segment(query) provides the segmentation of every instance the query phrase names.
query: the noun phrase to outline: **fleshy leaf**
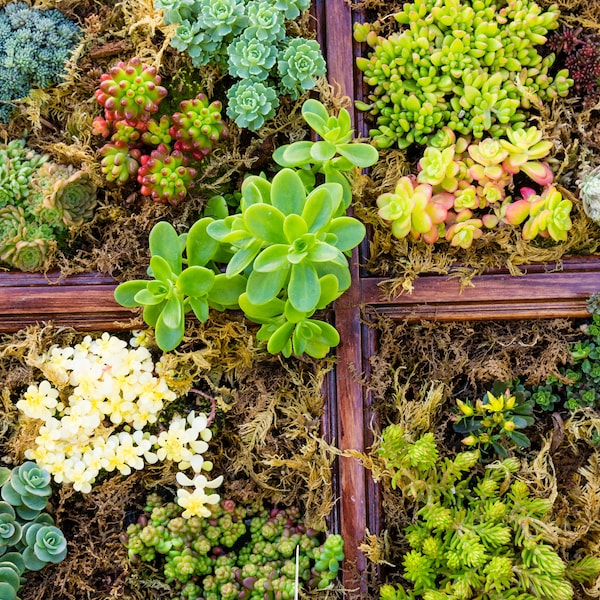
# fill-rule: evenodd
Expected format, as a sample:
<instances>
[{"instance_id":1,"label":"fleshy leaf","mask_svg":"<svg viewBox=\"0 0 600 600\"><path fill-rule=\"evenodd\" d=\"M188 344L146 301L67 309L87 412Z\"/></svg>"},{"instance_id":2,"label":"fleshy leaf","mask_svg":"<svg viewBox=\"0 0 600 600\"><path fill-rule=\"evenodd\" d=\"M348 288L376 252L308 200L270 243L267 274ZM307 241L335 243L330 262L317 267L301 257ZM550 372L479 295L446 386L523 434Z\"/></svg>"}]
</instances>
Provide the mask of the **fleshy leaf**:
<instances>
[{"instance_id":1,"label":"fleshy leaf","mask_svg":"<svg viewBox=\"0 0 600 600\"><path fill-rule=\"evenodd\" d=\"M285 244L287 241L283 232L283 226L285 214L275 207L265 204L255 204L246 209L244 216L244 222L247 228L256 238L272 244Z\"/></svg>"},{"instance_id":2,"label":"fleshy leaf","mask_svg":"<svg viewBox=\"0 0 600 600\"><path fill-rule=\"evenodd\" d=\"M179 274L182 262L179 236L173 226L169 222L161 221L154 226L149 235L149 241L150 251L152 256L160 256L167 262L174 273Z\"/></svg>"},{"instance_id":3,"label":"fleshy leaf","mask_svg":"<svg viewBox=\"0 0 600 600\"><path fill-rule=\"evenodd\" d=\"M312 312L316 308L320 294L320 288L317 274L314 267L309 263L303 262L292 266L288 288L289 302L298 310L304 312Z\"/></svg>"},{"instance_id":4,"label":"fleshy leaf","mask_svg":"<svg viewBox=\"0 0 600 600\"><path fill-rule=\"evenodd\" d=\"M219 246L218 241L207 233L208 225L213 222L213 219L206 217L196 222L189 230L186 242L186 254L188 262L188 266L205 266L214 256Z\"/></svg>"},{"instance_id":5,"label":"fleshy leaf","mask_svg":"<svg viewBox=\"0 0 600 600\"><path fill-rule=\"evenodd\" d=\"M296 172L290 169L283 169L277 173L273 179L271 191L271 201L272 205L281 211L284 215L301 214L306 200L306 193L304 185Z\"/></svg>"},{"instance_id":6,"label":"fleshy leaf","mask_svg":"<svg viewBox=\"0 0 600 600\"><path fill-rule=\"evenodd\" d=\"M135 299L136 294L141 290L145 289L149 281L141 280L132 280L119 284L114 291L115 300L122 306L130 308L138 306L140 305Z\"/></svg>"},{"instance_id":7,"label":"fleshy leaf","mask_svg":"<svg viewBox=\"0 0 600 600\"><path fill-rule=\"evenodd\" d=\"M352 143L347 144L338 144L336 147L337 152L342 156L348 159L354 166L363 168L368 167L376 163L378 159L378 151L371 145L363 143Z\"/></svg>"},{"instance_id":8,"label":"fleshy leaf","mask_svg":"<svg viewBox=\"0 0 600 600\"><path fill-rule=\"evenodd\" d=\"M177 280L177 287L184 295L192 297L199 297L206 296L212 288L215 278L214 272L204 267L198 266L192 266L185 269L179 276Z\"/></svg>"}]
</instances>

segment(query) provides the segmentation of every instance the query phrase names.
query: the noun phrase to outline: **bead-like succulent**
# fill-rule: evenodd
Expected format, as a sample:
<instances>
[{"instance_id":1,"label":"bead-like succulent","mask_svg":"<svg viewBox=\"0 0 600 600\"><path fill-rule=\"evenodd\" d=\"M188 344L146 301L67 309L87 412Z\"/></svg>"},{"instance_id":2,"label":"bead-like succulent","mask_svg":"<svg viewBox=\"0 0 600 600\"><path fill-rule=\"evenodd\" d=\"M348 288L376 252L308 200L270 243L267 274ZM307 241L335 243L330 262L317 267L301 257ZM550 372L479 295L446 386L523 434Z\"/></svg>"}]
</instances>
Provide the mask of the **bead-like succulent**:
<instances>
[{"instance_id":1,"label":"bead-like succulent","mask_svg":"<svg viewBox=\"0 0 600 600\"><path fill-rule=\"evenodd\" d=\"M227 114L240 127L256 131L263 125L265 121L274 117L276 109L279 105L279 98L276 90L268 85L250 80L242 80L232 86L227 93L228 103Z\"/></svg>"},{"instance_id":2,"label":"bead-like succulent","mask_svg":"<svg viewBox=\"0 0 600 600\"><path fill-rule=\"evenodd\" d=\"M171 118L172 125L168 132L175 143L175 150L187 153L196 160L200 161L211 151L216 143L223 137L227 136L228 132L225 123L221 117L221 104L218 100L210 103L205 95L201 93L195 98L180 102L180 111L173 114Z\"/></svg>"},{"instance_id":3,"label":"bead-like succulent","mask_svg":"<svg viewBox=\"0 0 600 600\"><path fill-rule=\"evenodd\" d=\"M48 160L48 156L41 155L25 146L25 139L11 140L6 146L0 146L0 207L8 205L22 204L29 196L31 191L29 183L32 175L36 169Z\"/></svg>"},{"instance_id":4,"label":"bead-like succulent","mask_svg":"<svg viewBox=\"0 0 600 600\"><path fill-rule=\"evenodd\" d=\"M586 214L594 221L600 223L600 167L596 167L586 174L582 179L579 185L580 194Z\"/></svg>"},{"instance_id":5,"label":"bead-like succulent","mask_svg":"<svg viewBox=\"0 0 600 600\"><path fill-rule=\"evenodd\" d=\"M151 154L142 156L141 163L137 176L138 181L141 185L140 191L143 195L150 196L157 202L176 204L186 196L196 174L196 170L188 166L188 160L181 152L176 150L170 153L166 146L160 145L157 149L153 150Z\"/></svg>"},{"instance_id":6,"label":"bead-like succulent","mask_svg":"<svg viewBox=\"0 0 600 600\"><path fill-rule=\"evenodd\" d=\"M108 182L116 182L121 184L127 181L138 172L141 157L141 153L139 149L130 149L126 142L121 140L114 143L105 144L99 151L100 156L102 156L101 166L101 170Z\"/></svg>"},{"instance_id":7,"label":"bead-like succulent","mask_svg":"<svg viewBox=\"0 0 600 600\"><path fill-rule=\"evenodd\" d=\"M142 133L141 138L142 143L151 146L158 146L161 144L170 147L172 140L171 136L169 132L171 127L171 118L167 115L162 115L159 121L151 119L146 123L146 130Z\"/></svg>"},{"instance_id":8,"label":"bead-like succulent","mask_svg":"<svg viewBox=\"0 0 600 600\"><path fill-rule=\"evenodd\" d=\"M160 85L161 79L155 67L144 65L138 57L133 57L127 63L120 61L110 69L108 73L101 75L99 88L95 94L96 99L110 115L129 122L135 126L138 121L145 122L158 110L158 106L167 93L166 89Z\"/></svg>"},{"instance_id":9,"label":"bead-like succulent","mask_svg":"<svg viewBox=\"0 0 600 600\"><path fill-rule=\"evenodd\" d=\"M318 42L301 38L291 38L286 46L281 52L278 59L277 66L283 88L294 100L301 94L314 87L316 78L325 75L326 67Z\"/></svg>"},{"instance_id":10,"label":"bead-like succulent","mask_svg":"<svg viewBox=\"0 0 600 600\"><path fill-rule=\"evenodd\" d=\"M37 466L35 462L29 461L13 469L10 478L2 487L1 495L4 500L14 507L19 517L29 520L34 519L45 507L51 494L50 481L50 474Z\"/></svg>"},{"instance_id":11,"label":"bead-like succulent","mask_svg":"<svg viewBox=\"0 0 600 600\"><path fill-rule=\"evenodd\" d=\"M565 69L550 75L555 56L550 54L542 58L535 47L546 42L546 32L557 27L558 9L553 5L544 12L533 0L521 0L494 4L465 0L442 3L432 0L415 0L405 3L395 18L401 28L386 38L379 34L379 24L355 24L355 39L370 46L368 58L357 58L357 66L364 74L364 80L371 90L368 99L370 103L357 103L358 109L370 111L378 120L370 134L380 148L395 144L403 148L413 143L428 144L444 126L462 135L472 134L479 139L487 132L496 137L509 127L527 120L534 98L541 102L567 94L571 82Z\"/></svg>"},{"instance_id":12,"label":"bead-like succulent","mask_svg":"<svg viewBox=\"0 0 600 600\"><path fill-rule=\"evenodd\" d=\"M228 46L229 73L233 76L242 79L252 79L256 81L264 81L269 76L269 72L276 63L278 53L275 46L256 36L244 33L244 35L237 38Z\"/></svg>"},{"instance_id":13,"label":"bead-like succulent","mask_svg":"<svg viewBox=\"0 0 600 600\"><path fill-rule=\"evenodd\" d=\"M400 239L409 235L415 240L421 237L429 243L434 243L437 239L439 234L437 226L445 221L449 207L444 203L438 203L433 200L432 191L432 186L428 184L416 184L411 177L401 177L393 192L385 193L378 197L377 202L379 209L378 213L381 218L391 223L392 233Z\"/></svg>"}]
</instances>

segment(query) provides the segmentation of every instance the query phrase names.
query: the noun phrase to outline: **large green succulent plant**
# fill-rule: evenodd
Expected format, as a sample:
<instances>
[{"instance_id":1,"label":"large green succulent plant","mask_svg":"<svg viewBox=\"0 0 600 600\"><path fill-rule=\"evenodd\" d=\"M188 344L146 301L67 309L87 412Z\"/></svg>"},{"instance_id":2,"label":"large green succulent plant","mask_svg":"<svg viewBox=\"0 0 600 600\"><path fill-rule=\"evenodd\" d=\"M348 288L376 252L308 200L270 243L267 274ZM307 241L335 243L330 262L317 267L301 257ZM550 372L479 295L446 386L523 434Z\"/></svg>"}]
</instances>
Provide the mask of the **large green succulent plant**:
<instances>
[{"instance_id":1,"label":"large green succulent plant","mask_svg":"<svg viewBox=\"0 0 600 600\"><path fill-rule=\"evenodd\" d=\"M303 108L303 116L324 140L317 142L298 142L276 152L275 159L283 167L270 182L262 176L248 176L242 185L239 212L232 215L217 211L195 223L187 234L180 235L167 223L157 223L150 236L151 259L149 273L155 280L139 280L122 283L115 291L116 300L126 306L144 306L144 321L156 329L157 344L164 350L172 350L182 341L185 328L185 313L192 311L201 322L208 318L209 307L221 309L240 307L250 320L261 324L257 339L267 342L269 352L282 352L285 356L306 354L320 358L339 342L339 334L332 325L313 317L315 311L324 309L350 286L350 271L346 256L365 236L365 227L357 220L344 214L352 195L347 171L375 163L378 152L367 144L353 143L348 112L342 109L337 117L329 115L324 106L316 100L308 100ZM325 182L317 185L316 175L325 174Z\"/></svg>"}]
</instances>

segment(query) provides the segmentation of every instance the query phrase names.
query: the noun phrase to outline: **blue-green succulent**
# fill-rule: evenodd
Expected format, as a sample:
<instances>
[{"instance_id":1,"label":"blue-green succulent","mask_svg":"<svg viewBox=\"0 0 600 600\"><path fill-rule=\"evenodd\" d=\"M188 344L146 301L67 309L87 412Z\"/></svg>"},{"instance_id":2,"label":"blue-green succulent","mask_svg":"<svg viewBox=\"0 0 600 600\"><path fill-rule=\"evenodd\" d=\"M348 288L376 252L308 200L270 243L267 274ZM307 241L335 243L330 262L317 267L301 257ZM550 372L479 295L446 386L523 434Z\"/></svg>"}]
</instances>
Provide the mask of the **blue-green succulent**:
<instances>
[{"instance_id":1,"label":"blue-green succulent","mask_svg":"<svg viewBox=\"0 0 600 600\"><path fill-rule=\"evenodd\" d=\"M229 66L229 71L230 75L242 79L251 79L255 81L263 81L267 79L270 71L277 61L277 51L275 46L266 43L257 37L251 37L246 33L230 44L228 48Z\"/></svg>"},{"instance_id":2,"label":"blue-green succulent","mask_svg":"<svg viewBox=\"0 0 600 600\"><path fill-rule=\"evenodd\" d=\"M325 74L326 65L321 53L319 44L314 40L307 40L303 38L293 38L288 40L286 47L280 53L277 66L284 91L290 95L292 99L298 98L301 94L314 87L315 79Z\"/></svg>"},{"instance_id":3,"label":"blue-green succulent","mask_svg":"<svg viewBox=\"0 0 600 600\"><path fill-rule=\"evenodd\" d=\"M265 121L273 117L279 104L279 97L275 89L259 81L241 80L230 88L227 93L228 103L227 116L234 120L238 126L252 130L257 130L263 125Z\"/></svg>"}]
</instances>

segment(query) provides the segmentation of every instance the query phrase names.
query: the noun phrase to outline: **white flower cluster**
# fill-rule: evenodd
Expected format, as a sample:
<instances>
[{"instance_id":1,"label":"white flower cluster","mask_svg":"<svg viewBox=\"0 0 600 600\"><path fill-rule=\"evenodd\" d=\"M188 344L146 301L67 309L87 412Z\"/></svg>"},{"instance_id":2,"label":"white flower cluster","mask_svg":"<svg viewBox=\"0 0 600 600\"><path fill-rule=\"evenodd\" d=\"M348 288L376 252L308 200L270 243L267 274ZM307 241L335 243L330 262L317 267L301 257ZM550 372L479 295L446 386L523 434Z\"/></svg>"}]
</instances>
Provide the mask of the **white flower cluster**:
<instances>
[{"instance_id":1,"label":"white flower cluster","mask_svg":"<svg viewBox=\"0 0 600 600\"><path fill-rule=\"evenodd\" d=\"M139 335L128 343L105 332L98 340L87 335L82 342L72 347L52 347L41 359L39 367L47 378L36 385L30 385L16 405L27 417L43 421L37 436L35 448L26 450L25 456L51 473L57 483L72 483L75 490L87 493L101 471L117 471L124 475L143 468L146 463L168 460L177 463L180 470L192 469L195 476L191 479L179 472L177 479L180 484L194 487L193 491L179 490L178 501L186 510L186 516L210 514L205 505L219 502L218 494L206 495L205 488L214 488L221 484L222 476L210 482L200 472L212 470L211 461L205 461L202 455L207 449L211 434L206 415L192 412L186 418L175 416L167 429L155 435L143 429L155 422L164 406L177 398L161 376L154 375L161 363L155 364L148 349L141 344Z\"/></svg>"}]
</instances>

